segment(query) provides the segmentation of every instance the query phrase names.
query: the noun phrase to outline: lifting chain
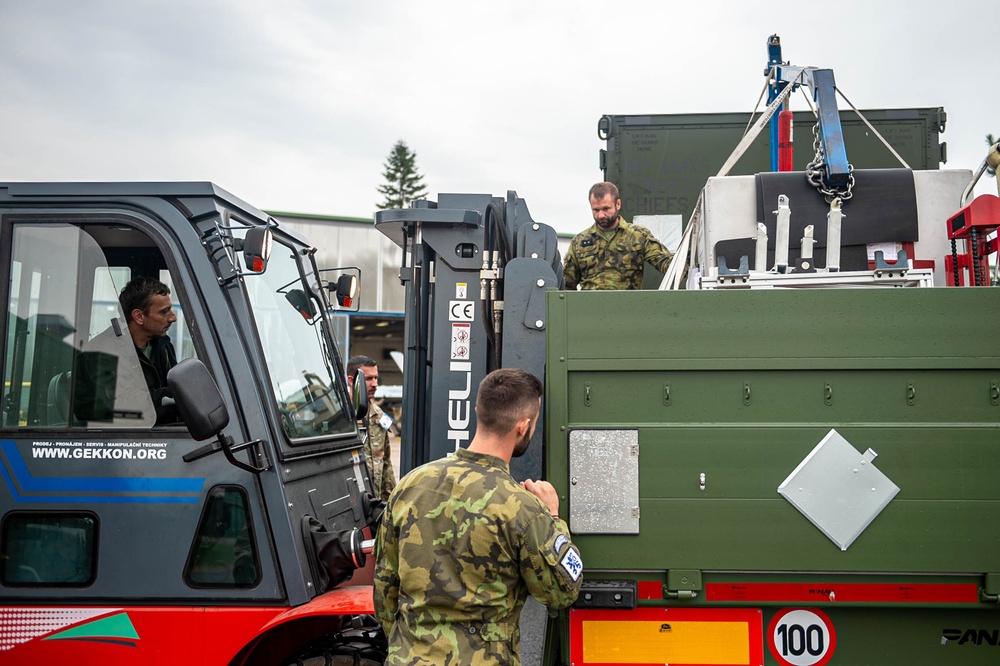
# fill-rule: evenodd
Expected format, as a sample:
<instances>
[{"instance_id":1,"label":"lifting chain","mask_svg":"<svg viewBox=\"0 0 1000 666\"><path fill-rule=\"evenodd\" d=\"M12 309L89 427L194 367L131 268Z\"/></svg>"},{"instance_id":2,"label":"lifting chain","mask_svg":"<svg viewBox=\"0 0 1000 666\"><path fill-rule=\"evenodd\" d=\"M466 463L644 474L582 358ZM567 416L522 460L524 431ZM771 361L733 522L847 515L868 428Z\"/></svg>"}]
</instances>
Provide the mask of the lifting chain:
<instances>
[{"instance_id":1,"label":"lifting chain","mask_svg":"<svg viewBox=\"0 0 1000 666\"><path fill-rule=\"evenodd\" d=\"M823 194L827 203L831 203L834 199L839 198L843 204L853 196L852 191L854 185L853 164L848 164L850 174L846 188L835 188L827 187L824 182L825 171L824 162L824 152L819 131L819 123L813 125L814 149L814 159L806 167L806 178L810 184Z\"/></svg>"}]
</instances>

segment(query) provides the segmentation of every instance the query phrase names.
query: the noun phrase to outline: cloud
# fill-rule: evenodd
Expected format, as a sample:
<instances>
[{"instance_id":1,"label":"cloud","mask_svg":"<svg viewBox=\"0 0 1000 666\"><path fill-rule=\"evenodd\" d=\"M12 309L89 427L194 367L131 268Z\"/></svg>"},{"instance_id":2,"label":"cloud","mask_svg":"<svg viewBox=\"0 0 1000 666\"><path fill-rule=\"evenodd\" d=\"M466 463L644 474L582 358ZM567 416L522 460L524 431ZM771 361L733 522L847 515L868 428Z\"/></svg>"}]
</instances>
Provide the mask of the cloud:
<instances>
[{"instance_id":1,"label":"cloud","mask_svg":"<svg viewBox=\"0 0 1000 666\"><path fill-rule=\"evenodd\" d=\"M970 20L961 2L944 16L928 1L869 3L845 0L823 21L816 11L765 11L735 0L706 0L693 6L628 0L618 3L513 0L497 4L436 0L421 2L350 3L337 0L238 1L43 0L0 4L0 180L212 180L260 208L369 217L375 209L383 164L395 141L403 138L415 152L430 192L487 192L501 197L511 188L526 200L533 216L567 233L584 227L589 219L585 190L599 179L597 121L604 114L749 112L761 93L768 35L781 34L786 60L834 69L840 89L860 108L946 107L950 166L973 169L985 155L985 133L1000 134L994 111L1000 103L987 46L992 38L987 21ZM941 34L962 35L940 49ZM792 108L807 108L798 98Z\"/></svg>"}]
</instances>

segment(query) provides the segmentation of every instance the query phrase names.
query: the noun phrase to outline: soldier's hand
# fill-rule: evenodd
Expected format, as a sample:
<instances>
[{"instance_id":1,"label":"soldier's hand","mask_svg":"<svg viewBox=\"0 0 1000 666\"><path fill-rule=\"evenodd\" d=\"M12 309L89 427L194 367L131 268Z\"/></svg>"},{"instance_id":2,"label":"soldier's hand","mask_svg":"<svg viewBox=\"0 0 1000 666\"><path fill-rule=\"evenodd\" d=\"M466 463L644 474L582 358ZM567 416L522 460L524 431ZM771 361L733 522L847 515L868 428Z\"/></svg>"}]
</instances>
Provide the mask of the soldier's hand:
<instances>
[{"instance_id":1,"label":"soldier's hand","mask_svg":"<svg viewBox=\"0 0 1000 666\"><path fill-rule=\"evenodd\" d=\"M520 483L523 488L537 497L548 507L550 512L554 517L558 517L559 507L559 500L557 492L552 484L543 480L535 481L528 479Z\"/></svg>"}]
</instances>

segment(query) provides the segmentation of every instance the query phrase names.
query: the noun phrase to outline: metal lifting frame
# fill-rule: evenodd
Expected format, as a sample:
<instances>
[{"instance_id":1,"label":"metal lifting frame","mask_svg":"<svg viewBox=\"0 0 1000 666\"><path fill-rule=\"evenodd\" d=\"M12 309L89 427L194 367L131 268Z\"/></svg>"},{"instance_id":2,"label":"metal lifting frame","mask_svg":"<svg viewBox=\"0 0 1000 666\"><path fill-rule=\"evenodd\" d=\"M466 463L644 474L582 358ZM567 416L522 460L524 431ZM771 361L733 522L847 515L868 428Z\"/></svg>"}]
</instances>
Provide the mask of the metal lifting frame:
<instances>
[{"instance_id":1,"label":"metal lifting frame","mask_svg":"<svg viewBox=\"0 0 1000 666\"><path fill-rule=\"evenodd\" d=\"M793 66L781 60L780 38L773 34L768 41L768 75L774 72L768 87L768 103L772 102L787 85L805 85L812 90L817 116L826 172L826 185L830 188L840 188L848 186L850 171L836 97L836 87L833 70ZM770 131L772 152L772 170L777 172L778 123L776 115L771 121Z\"/></svg>"}]
</instances>

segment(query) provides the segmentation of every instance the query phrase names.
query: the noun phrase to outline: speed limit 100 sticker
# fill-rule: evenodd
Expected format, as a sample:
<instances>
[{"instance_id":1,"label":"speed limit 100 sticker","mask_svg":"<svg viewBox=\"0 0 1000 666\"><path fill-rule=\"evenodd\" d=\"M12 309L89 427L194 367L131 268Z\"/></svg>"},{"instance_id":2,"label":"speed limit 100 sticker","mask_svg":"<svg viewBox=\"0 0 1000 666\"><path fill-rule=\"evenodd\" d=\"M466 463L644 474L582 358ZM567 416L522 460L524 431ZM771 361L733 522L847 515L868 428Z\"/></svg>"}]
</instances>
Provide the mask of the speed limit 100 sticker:
<instances>
[{"instance_id":1,"label":"speed limit 100 sticker","mask_svg":"<svg viewBox=\"0 0 1000 666\"><path fill-rule=\"evenodd\" d=\"M771 620L768 627L768 644L771 654L779 664L790 666L823 666L832 658L836 644L836 635L832 622L822 611L802 609L785 609L778 612Z\"/></svg>"}]
</instances>

